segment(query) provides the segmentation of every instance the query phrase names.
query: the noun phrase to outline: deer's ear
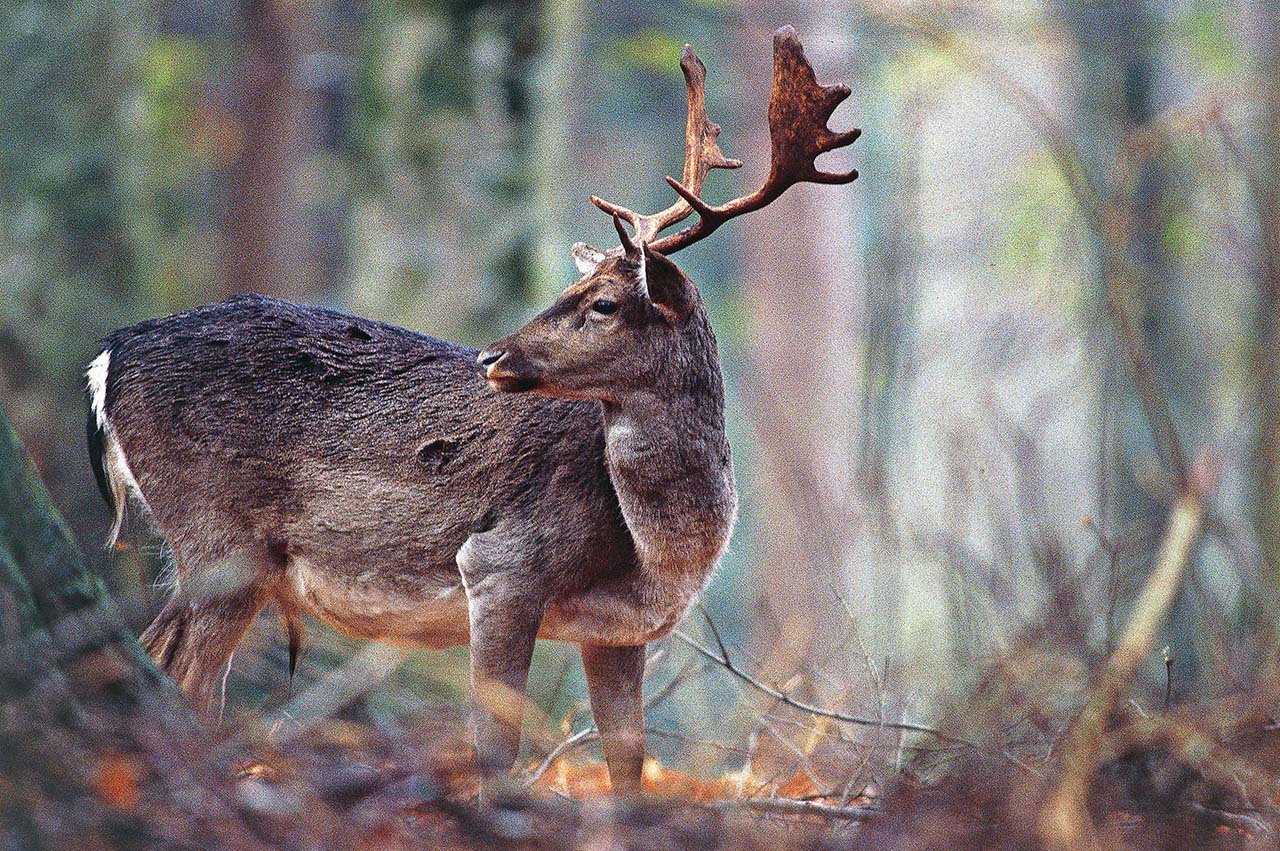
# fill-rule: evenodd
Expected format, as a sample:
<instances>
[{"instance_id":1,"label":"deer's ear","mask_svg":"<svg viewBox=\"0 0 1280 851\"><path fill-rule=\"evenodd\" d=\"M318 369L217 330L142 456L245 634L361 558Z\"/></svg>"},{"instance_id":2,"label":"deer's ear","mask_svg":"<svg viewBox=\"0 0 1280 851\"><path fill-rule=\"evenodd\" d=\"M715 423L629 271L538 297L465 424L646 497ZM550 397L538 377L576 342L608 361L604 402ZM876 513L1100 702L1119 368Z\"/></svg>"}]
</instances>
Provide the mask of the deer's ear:
<instances>
[{"instance_id":1,"label":"deer's ear","mask_svg":"<svg viewBox=\"0 0 1280 851\"><path fill-rule=\"evenodd\" d=\"M580 275L585 276L590 275L605 257L605 253L583 242L573 244L571 251L574 263Z\"/></svg>"},{"instance_id":2,"label":"deer's ear","mask_svg":"<svg viewBox=\"0 0 1280 851\"><path fill-rule=\"evenodd\" d=\"M675 264L665 256L652 251L645 245L644 250L644 275L647 292L652 303L677 324L683 322L696 305L698 296L692 284Z\"/></svg>"}]
</instances>

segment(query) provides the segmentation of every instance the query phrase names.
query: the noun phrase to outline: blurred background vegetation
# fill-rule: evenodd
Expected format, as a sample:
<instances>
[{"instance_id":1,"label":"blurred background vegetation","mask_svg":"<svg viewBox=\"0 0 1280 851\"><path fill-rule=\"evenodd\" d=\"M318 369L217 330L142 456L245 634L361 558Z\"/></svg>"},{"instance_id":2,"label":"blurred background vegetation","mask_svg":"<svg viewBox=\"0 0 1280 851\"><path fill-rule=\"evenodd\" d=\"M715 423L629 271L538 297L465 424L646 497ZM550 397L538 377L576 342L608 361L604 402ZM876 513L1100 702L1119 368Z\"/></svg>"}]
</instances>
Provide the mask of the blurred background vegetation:
<instances>
[{"instance_id":1,"label":"blurred background vegetation","mask_svg":"<svg viewBox=\"0 0 1280 851\"><path fill-rule=\"evenodd\" d=\"M708 114L723 125L722 148L747 166L709 179L707 196L718 200L750 190L765 174L771 30L794 23L822 80L854 87L832 126L865 129L855 148L832 156L863 173L850 188L806 186L677 258L707 298L722 347L743 510L731 550L705 597L706 611L742 666L813 701L887 721L935 721L1000 667L1002 692L1022 695L1003 732L1012 741L1051 741L1069 719L1148 571L1173 487L1167 446L1153 439L1108 311L1108 298L1133 318L1188 454L1209 452L1224 470L1188 585L1165 635L1173 666L1152 657L1137 682L1137 699L1159 706L1252 690L1275 627L1271 604L1280 549L1280 265L1276 224L1280 154L1280 7L1264 0L1206 2L795 0L653 0L643 3L423 0L9 0L0 12L0 395L74 533L138 629L155 610L161 546L136 524L125 552L101 550L107 519L83 452L83 368L108 330L247 290L327 305L478 346L510 331L573 279L568 247L577 240L612 246L611 226L586 195L655 210L671 201L662 175L680 173L684 104L679 48L690 41L709 67ZM801 723L674 638L656 648L650 718L663 761L728 770L775 741L779 755L820 733L837 741L827 785L851 773L882 783L914 745L900 731L840 732ZM370 652L315 625L294 696L328 670L364 666L378 677L328 708L388 726L465 697L465 653ZM229 714L270 715L289 700L283 637L270 617L254 630L231 671ZM553 732L587 724L579 665L564 647L541 646L532 688ZM683 627L692 638L716 646L698 611Z\"/></svg>"}]
</instances>

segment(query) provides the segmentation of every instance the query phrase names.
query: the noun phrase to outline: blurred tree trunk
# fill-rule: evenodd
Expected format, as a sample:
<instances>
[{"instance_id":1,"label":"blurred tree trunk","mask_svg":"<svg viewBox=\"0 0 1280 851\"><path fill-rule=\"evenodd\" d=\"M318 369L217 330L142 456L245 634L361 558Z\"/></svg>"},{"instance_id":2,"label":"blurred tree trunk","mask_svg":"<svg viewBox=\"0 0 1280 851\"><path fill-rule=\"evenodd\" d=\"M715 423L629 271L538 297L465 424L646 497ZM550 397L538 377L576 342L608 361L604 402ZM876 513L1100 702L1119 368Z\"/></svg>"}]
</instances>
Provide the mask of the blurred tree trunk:
<instances>
[{"instance_id":1,"label":"blurred tree trunk","mask_svg":"<svg viewBox=\"0 0 1280 851\"><path fill-rule=\"evenodd\" d=\"M51 630L60 631L64 618L78 619L101 608L101 616L89 619L103 629L98 637L103 644L117 643L137 649L134 658L143 668L141 649L118 621L104 585L87 570L76 547L38 477L33 464L14 431L4 410L0 407L0 565L0 585L8 601L3 610L4 640L20 642Z\"/></svg>"},{"instance_id":2,"label":"blurred tree trunk","mask_svg":"<svg viewBox=\"0 0 1280 851\"><path fill-rule=\"evenodd\" d=\"M431 333L481 345L488 342L493 324L521 322L531 301L546 304L538 294L571 271L567 242L562 242L565 161L574 104L565 102L574 84L567 60L581 35L580 0L560 0L547 16L540 4L427 4L370 7L353 126L356 205L351 224L352 307L390 321L427 327Z\"/></svg>"},{"instance_id":3,"label":"blurred tree trunk","mask_svg":"<svg viewBox=\"0 0 1280 851\"><path fill-rule=\"evenodd\" d=\"M83 369L96 352L96 342L108 329L134 320L149 309L156 246L146 224L155 211L152 197L136 187L145 168L139 148L146 123L121 104L137 105L139 71L153 23L149 5L133 0L102 4L33 0L0 4L0 250L5 272L0 278L0 395L8 404L15 428L27 444L50 488L83 540L102 540L105 514L83 453L84 416Z\"/></svg>"},{"instance_id":4,"label":"blurred tree trunk","mask_svg":"<svg viewBox=\"0 0 1280 851\"><path fill-rule=\"evenodd\" d=\"M877 190L866 192L868 237L865 310L861 332L864 343L862 410L857 466L857 485L865 512L866 525L862 549L869 588L864 589L874 619L863 638L869 652L876 656L899 652L901 543L894 505L893 476L905 448L912 379L911 367L915 342L915 323L919 292L919 149L923 108L920 95L913 93L897 112L885 116L870 108L860 125L864 128L862 161L875 162ZM882 48L861 54L874 68L890 52ZM867 122L893 123L894 132L881 133ZM893 44L891 33L880 33L870 42ZM876 78L869 67L863 76Z\"/></svg>"},{"instance_id":5,"label":"blurred tree trunk","mask_svg":"<svg viewBox=\"0 0 1280 851\"><path fill-rule=\"evenodd\" d=\"M1270 600L1280 586L1280 81L1280 10L1274 2L1259 2L1258 54L1261 59L1257 73L1263 84L1262 168L1254 190L1261 235L1257 323L1257 343L1254 380L1258 412L1255 454L1255 520L1262 558L1263 597ZM1264 620L1260 675L1271 682L1271 694L1276 689L1274 668L1280 635L1280 626L1274 622L1275 608L1265 608L1254 616Z\"/></svg>"},{"instance_id":6,"label":"blurred tree trunk","mask_svg":"<svg viewBox=\"0 0 1280 851\"><path fill-rule=\"evenodd\" d=\"M1128 291L1119 294L1152 356L1159 388L1168 402L1173 421L1187 446L1199 444L1207 391L1201 378L1205 372L1188 335L1181 280L1162 242L1168 207L1164 200L1170 182L1167 167L1158 155L1138 164L1136 184L1132 188L1105 185L1119 158L1130 154L1123 149L1127 134L1155 119L1164 104L1158 103L1159 39L1164 27L1150 6L1114 0L1098 3L1084 0L1065 0L1061 9L1079 43L1081 100L1077 122L1093 172L1104 177L1102 191L1130 192L1123 209L1130 213L1126 245L1099 245L1100 269L1105 265L1107 252L1128 257L1141 276ZM1099 383L1102 445L1099 457L1100 518L1106 527L1121 533L1159 527L1166 507L1140 480L1156 456L1155 444L1114 333L1109 328L1100 334L1107 351L1101 362ZM1183 679L1198 672L1195 616L1183 599L1174 610L1167 635ZM1098 311L1106 310L1105 269L1099 275ZM1143 573L1151 552L1143 552L1140 563L1125 565L1125 569Z\"/></svg>"},{"instance_id":7,"label":"blurred tree trunk","mask_svg":"<svg viewBox=\"0 0 1280 851\"><path fill-rule=\"evenodd\" d=\"M760 466L757 475L759 552L754 582L762 629L772 632L757 644L772 649L763 669L768 677L781 677L818 666L838 650L854 625L837 595L845 595L852 584L847 573L849 555L861 522L852 469L856 443L861 354L859 339L864 292L853 205L859 186L837 188L800 185L756 215L745 228L738 250L741 279L750 316L750 373L743 382ZM750 111L740 145L744 162L742 184L748 191L761 183L769 165L770 141L763 118L771 81L770 32L782 23L794 23L822 83L838 76L859 92L858 82L847 80L849 8L844 4L756 4L736 33L736 52L745 109ZM839 111L834 121L842 128L856 118L856 107ZM860 586L855 598L865 602L865 588Z\"/></svg>"},{"instance_id":8,"label":"blurred tree trunk","mask_svg":"<svg viewBox=\"0 0 1280 851\"><path fill-rule=\"evenodd\" d=\"M1120 154L1125 135L1145 123L1157 111L1149 92L1155 72L1152 43L1155 26L1145 8L1122 2L1091 3L1086 0L1066 0L1062 12L1078 38L1081 76L1078 88L1081 97L1077 119L1088 160L1096 175L1109 176ZM1148 428L1134 394L1116 394L1115 386L1129 387L1119 346L1109 344L1103 383L1104 432L1113 441L1101 458L1104 519L1123 524L1155 518L1160 507L1139 489L1131 476L1126 476L1153 447ZM1111 249L1138 259L1151 287L1122 294L1165 379L1175 366L1171 359L1161 356L1174 317L1169 282L1171 275L1169 263L1159 243L1159 202L1166 180L1159 163L1148 163L1143 166L1131 207L1136 215L1130 226L1131 245L1115 246ZM1102 310L1106 303L1105 284L1100 274L1097 303ZM1103 184L1103 192L1117 188ZM1164 390L1170 382L1161 381Z\"/></svg>"},{"instance_id":9,"label":"blurred tree trunk","mask_svg":"<svg viewBox=\"0 0 1280 851\"><path fill-rule=\"evenodd\" d=\"M229 169L226 205L222 216L223 246L226 269L224 295L240 292L257 292L293 299L304 299L316 289L318 272L310 248L311 230L303 187L314 128L315 95L302 85L301 60L312 40L309 28L315 11L309 3L284 0L241 0L239 19L241 54L234 89L243 147Z\"/></svg>"},{"instance_id":10,"label":"blurred tree trunk","mask_svg":"<svg viewBox=\"0 0 1280 851\"><path fill-rule=\"evenodd\" d=\"M565 235L566 213L572 207L568 187L575 175L572 146L575 104L580 100L573 88L579 79L580 44L584 6L582 0L544 0L542 17L542 55L537 72L537 83L531 88L537 99L531 117L533 144L531 163L532 200L530 222L535 229L531 276L532 294L539 302L552 300L574 276L568 247L575 241Z\"/></svg>"}]
</instances>

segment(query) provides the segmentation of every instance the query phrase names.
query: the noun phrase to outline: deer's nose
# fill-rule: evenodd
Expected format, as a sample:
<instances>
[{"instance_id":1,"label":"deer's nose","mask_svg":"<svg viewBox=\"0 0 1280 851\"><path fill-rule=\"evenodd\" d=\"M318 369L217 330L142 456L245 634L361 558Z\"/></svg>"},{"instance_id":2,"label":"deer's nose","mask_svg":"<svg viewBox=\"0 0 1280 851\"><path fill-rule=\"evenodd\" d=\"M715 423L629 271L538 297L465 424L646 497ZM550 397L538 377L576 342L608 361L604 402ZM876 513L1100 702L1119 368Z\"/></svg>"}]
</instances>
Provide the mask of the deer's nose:
<instances>
[{"instance_id":1,"label":"deer's nose","mask_svg":"<svg viewBox=\"0 0 1280 851\"><path fill-rule=\"evenodd\" d=\"M500 350L495 351L487 350L481 352L477 358L477 362L486 369L496 364L506 356L506 351Z\"/></svg>"}]
</instances>

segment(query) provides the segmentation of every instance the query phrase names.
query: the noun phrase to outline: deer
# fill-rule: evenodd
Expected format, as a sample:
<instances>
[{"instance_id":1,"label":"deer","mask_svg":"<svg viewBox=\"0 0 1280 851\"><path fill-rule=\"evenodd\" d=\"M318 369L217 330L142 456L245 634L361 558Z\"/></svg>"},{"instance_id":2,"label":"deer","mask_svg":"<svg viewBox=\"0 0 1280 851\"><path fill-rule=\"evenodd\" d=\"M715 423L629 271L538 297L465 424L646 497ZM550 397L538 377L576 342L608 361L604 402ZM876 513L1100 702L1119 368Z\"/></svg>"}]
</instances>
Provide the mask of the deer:
<instances>
[{"instance_id":1,"label":"deer","mask_svg":"<svg viewBox=\"0 0 1280 851\"><path fill-rule=\"evenodd\" d=\"M590 200L611 218L621 244L605 252L580 242L571 251L579 275L545 311L481 351L333 310L246 295L113 331L87 369L89 454L98 484L114 516L107 547L115 546L130 502L141 509L173 554L170 597L140 639L147 653L197 708L208 713L236 647L259 612L273 603L285 628L293 676L307 616L351 636L414 649L470 645L471 727L483 803L501 789L518 756L527 680L536 639L577 643L612 790L621 796L640 793L645 746L642 694L647 644L670 634L707 584L730 539L738 506L717 343L697 287L669 257L735 218L762 209L796 183L846 184L858 173L819 171L816 157L854 142L861 130L834 132L826 125L850 88L820 85L792 27L774 33L769 175L756 191L715 206L701 198L707 172L742 165L724 156L705 108L705 67L688 45L681 56L688 106L682 180L666 179L679 198L660 212L645 215L593 196ZM694 223L663 234L696 212Z\"/></svg>"}]
</instances>

